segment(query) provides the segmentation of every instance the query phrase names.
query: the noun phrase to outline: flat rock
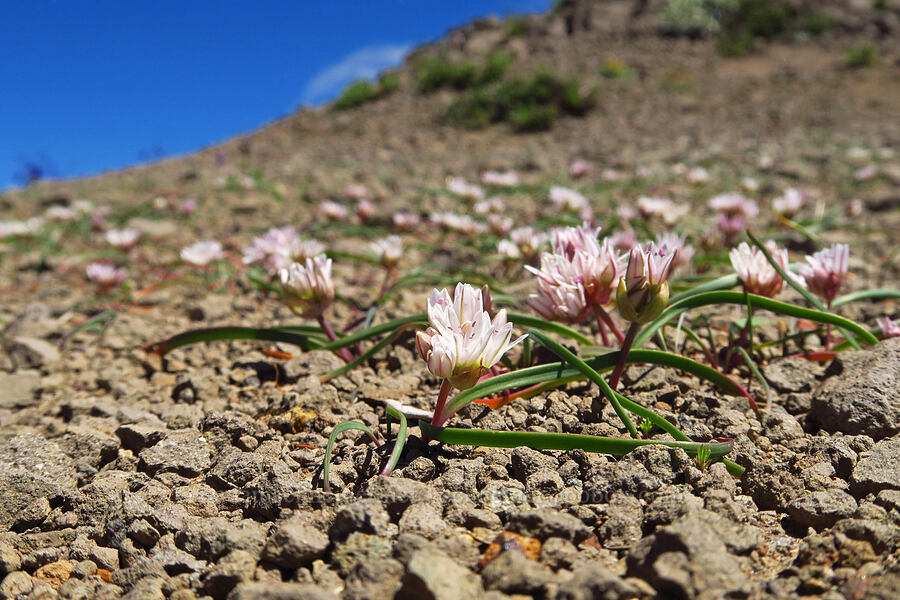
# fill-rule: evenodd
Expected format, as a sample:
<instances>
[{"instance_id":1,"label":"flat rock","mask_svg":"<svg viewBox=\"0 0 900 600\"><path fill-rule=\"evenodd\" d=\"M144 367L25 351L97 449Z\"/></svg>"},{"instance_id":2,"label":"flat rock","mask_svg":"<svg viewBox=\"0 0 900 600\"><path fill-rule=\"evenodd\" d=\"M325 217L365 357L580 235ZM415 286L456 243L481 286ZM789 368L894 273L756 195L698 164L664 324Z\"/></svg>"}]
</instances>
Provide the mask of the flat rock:
<instances>
[{"instance_id":1,"label":"flat rock","mask_svg":"<svg viewBox=\"0 0 900 600\"><path fill-rule=\"evenodd\" d=\"M323 531L311 525L303 523L289 521L281 524L276 528L267 541L263 549L261 557L264 560L284 568L297 568L322 557L329 544L329 538Z\"/></svg>"},{"instance_id":2,"label":"flat rock","mask_svg":"<svg viewBox=\"0 0 900 600\"><path fill-rule=\"evenodd\" d=\"M820 529L831 526L840 519L850 517L857 509L857 502L850 494L838 489L827 489L813 492L798 498L787 505L786 510L792 519L803 525L814 527Z\"/></svg>"},{"instance_id":3,"label":"flat rock","mask_svg":"<svg viewBox=\"0 0 900 600\"><path fill-rule=\"evenodd\" d=\"M900 337L883 341L873 348L860 351L842 353L834 362L828 371L837 371L813 394L809 419L827 431L854 435L865 434L877 440L900 433Z\"/></svg>"},{"instance_id":4,"label":"flat rock","mask_svg":"<svg viewBox=\"0 0 900 600\"><path fill-rule=\"evenodd\" d=\"M875 444L869 456L859 461L852 471L851 480L851 489L858 497L888 489L900 489L900 435L888 439L884 439Z\"/></svg>"},{"instance_id":5,"label":"flat rock","mask_svg":"<svg viewBox=\"0 0 900 600\"><path fill-rule=\"evenodd\" d=\"M169 432L159 443L141 451L139 455L140 459L139 469L151 475L161 472L173 472L186 477L196 477L210 468L212 461L212 448L199 432L189 429Z\"/></svg>"},{"instance_id":6,"label":"flat rock","mask_svg":"<svg viewBox=\"0 0 900 600\"><path fill-rule=\"evenodd\" d=\"M442 552L430 549L419 549L412 554L407 566L407 571L402 580L402 586L396 596L397 600L465 600L481 598L484 592L481 580L477 575L464 567Z\"/></svg>"},{"instance_id":7,"label":"flat rock","mask_svg":"<svg viewBox=\"0 0 900 600\"><path fill-rule=\"evenodd\" d=\"M13 374L0 373L0 390L4 390L0 397L0 409L11 409L28 407L34 404L36 390L41 386L41 377L37 371L21 371Z\"/></svg>"}]
</instances>

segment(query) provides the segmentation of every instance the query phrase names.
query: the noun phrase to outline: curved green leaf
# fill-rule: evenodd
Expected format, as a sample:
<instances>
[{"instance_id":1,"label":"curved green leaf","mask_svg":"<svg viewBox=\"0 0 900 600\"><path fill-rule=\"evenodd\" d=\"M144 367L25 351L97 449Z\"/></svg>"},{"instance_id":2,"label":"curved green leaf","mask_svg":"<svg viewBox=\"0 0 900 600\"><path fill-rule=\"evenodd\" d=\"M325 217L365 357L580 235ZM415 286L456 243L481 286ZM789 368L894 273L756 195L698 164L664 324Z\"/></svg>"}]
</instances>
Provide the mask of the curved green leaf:
<instances>
[{"instance_id":1,"label":"curved green leaf","mask_svg":"<svg viewBox=\"0 0 900 600\"><path fill-rule=\"evenodd\" d=\"M524 327L535 328L562 336L573 340L582 345L589 345L593 343L590 339L578 332L564 325L550 321L534 316L510 312L507 315L509 322Z\"/></svg>"},{"instance_id":2,"label":"curved green leaf","mask_svg":"<svg viewBox=\"0 0 900 600\"><path fill-rule=\"evenodd\" d=\"M371 429L364 424L353 421L345 421L335 426L330 435L325 448L325 453L322 474L323 486L326 492L331 492L329 477L332 452L338 436L342 432L350 430L360 430L365 432L369 435L376 447L381 445Z\"/></svg>"}]
</instances>

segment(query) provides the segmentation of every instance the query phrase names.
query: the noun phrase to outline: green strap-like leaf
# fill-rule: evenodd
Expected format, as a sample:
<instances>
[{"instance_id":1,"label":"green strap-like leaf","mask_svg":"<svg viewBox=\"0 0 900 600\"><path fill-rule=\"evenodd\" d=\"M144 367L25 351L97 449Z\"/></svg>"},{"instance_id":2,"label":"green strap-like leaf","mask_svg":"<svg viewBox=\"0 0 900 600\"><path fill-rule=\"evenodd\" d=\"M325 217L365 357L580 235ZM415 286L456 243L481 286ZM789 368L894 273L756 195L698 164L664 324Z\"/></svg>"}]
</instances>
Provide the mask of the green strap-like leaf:
<instances>
[{"instance_id":1,"label":"green strap-like leaf","mask_svg":"<svg viewBox=\"0 0 900 600\"><path fill-rule=\"evenodd\" d=\"M199 342L204 342L228 340L258 340L289 343L297 346L304 350L316 349L324 347L306 334L276 329L226 326L222 327L196 329L187 331L164 340L147 345L144 349L149 352L154 352L162 356L177 348Z\"/></svg>"},{"instance_id":2,"label":"green strap-like leaf","mask_svg":"<svg viewBox=\"0 0 900 600\"><path fill-rule=\"evenodd\" d=\"M508 321L519 326L538 329L559 335L573 340L577 342L581 345L589 345L593 343L590 339L578 332L564 325L533 316L510 312L507 316Z\"/></svg>"},{"instance_id":3,"label":"green strap-like leaf","mask_svg":"<svg viewBox=\"0 0 900 600\"><path fill-rule=\"evenodd\" d=\"M392 473L399 461L406 443L408 426L407 417L402 413L386 405L386 413L391 416L398 419L400 425L399 426L398 434L395 440L395 444L388 462L381 474L387 477Z\"/></svg>"},{"instance_id":4,"label":"green strap-like leaf","mask_svg":"<svg viewBox=\"0 0 900 600\"><path fill-rule=\"evenodd\" d=\"M866 329L850 320L827 312L801 307L760 296L749 294L745 297L743 292L733 291L714 291L688 297L670 305L659 317L645 326L635 339L635 346L639 346L646 342L656 331L671 320L687 310L703 306L722 304L731 304L744 305L748 300L755 309L768 310L775 313L804 319L825 324L831 324L850 331L867 344L876 344L878 340Z\"/></svg>"},{"instance_id":5,"label":"green strap-like leaf","mask_svg":"<svg viewBox=\"0 0 900 600\"><path fill-rule=\"evenodd\" d=\"M322 474L323 486L326 492L330 492L331 490L329 479L330 468L332 452L338 436L344 431L353 430L360 430L366 432L378 447L380 443L371 429L364 424L353 421L345 421L335 426L330 435L325 448L325 453Z\"/></svg>"},{"instance_id":6,"label":"green strap-like leaf","mask_svg":"<svg viewBox=\"0 0 900 600\"><path fill-rule=\"evenodd\" d=\"M631 435L635 438L639 437L637 430L630 418L620 404L615 393L601 375L573 353L541 332L533 329L528 332L530 337L555 354L567 363L571 364L589 379L598 385L613 407L619 417L623 422Z\"/></svg>"},{"instance_id":7,"label":"green strap-like leaf","mask_svg":"<svg viewBox=\"0 0 900 600\"><path fill-rule=\"evenodd\" d=\"M528 447L539 450L570 450L579 449L589 452L601 453L622 456L641 446L662 446L683 449L690 456L696 456L700 447L707 446L710 451L710 458L715 461L720 460L732 450L734 441L689 442L609 438L579 434L497 431L438 427L420 420L419 425L424 435L434 440L450 444L508 448L521 447Z\"/></svg>"}]
</instances>

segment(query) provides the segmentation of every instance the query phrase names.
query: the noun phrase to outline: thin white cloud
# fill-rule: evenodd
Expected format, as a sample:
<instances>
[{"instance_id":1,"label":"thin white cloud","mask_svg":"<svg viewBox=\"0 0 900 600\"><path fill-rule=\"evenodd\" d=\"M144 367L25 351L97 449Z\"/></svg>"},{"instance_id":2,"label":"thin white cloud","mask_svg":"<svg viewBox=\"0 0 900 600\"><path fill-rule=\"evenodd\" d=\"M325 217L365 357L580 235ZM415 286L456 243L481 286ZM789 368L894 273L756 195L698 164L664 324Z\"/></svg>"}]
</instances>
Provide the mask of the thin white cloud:
<instances>
[{"instance_id":1,"label":"thin white cloud","mask_svg":"<svg viewBox=\"0 0 900 600\"><path fill-rule=\"evenodd\" d=\"M314 104L329 100L351 82L360 79L372 79L386 68L397 66L412 47L412 44L382 44L359 49L314 76L304 88L301 99L304 104Z\"/></svg>"}]
</instances>

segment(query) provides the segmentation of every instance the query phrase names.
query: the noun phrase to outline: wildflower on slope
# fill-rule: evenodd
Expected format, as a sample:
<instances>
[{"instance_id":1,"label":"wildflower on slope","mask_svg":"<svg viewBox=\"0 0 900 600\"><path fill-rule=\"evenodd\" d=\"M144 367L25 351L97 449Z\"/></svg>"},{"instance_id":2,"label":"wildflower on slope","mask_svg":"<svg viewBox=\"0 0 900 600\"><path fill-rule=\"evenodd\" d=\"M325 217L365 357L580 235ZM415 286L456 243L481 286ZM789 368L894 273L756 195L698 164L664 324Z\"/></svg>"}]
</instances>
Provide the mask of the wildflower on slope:
<instances>
[{"instance_id":1,"label":"wildflower on slope","mask_svg":"<svg viewBox=\"0 0 900 600\"><path fill-rule=\"evenodd\" d=\"M542 232L537 232L531 227L522 227L510 231L510 240L517 246L523 257L528 257L533 255L547 242L547 234Z\"/></svg>"},{"instance_id":2,"label":"wildflower on slope","mask_svg":"<svg viewBox=\"0 0 900 600\"><path fill-rule=\"evenodd\" d=\"M507 171L503 172L490 170L482 173L481 178L483 184L498 187L514 187L520 183L519 175L514 171Z\"/></svg>"},{"instance_id":3,"label":"wildflower on slope","mask_svg":"<svg viewBox=\"0 0 900 600\"><path fill-rule=\"evenodd\" d=\"M625 273L619 280L616 297L617 308L623 318L634 323L646 323L657 317L665 309L669 296L669 286L667 280L674 266L677 251L673 252L657 247L651 241L644 250L639 244L631 250Z\"/></svg>"},{"instance_id":4,"label":"wildflower on slope","mask_svg":"<svg viewBox=\"0 0 900 600\"><path fill-rule=\"evenodd\" d=\"M575 179L581 178L589 175L593 172L594 166L586 160L580 159L576 159L571 165L569 169L569 173L572 178Z\"/></svg>"},{"instance_id":5,"label":"wildflower on slope","mask_svg":"<svg viewBox=\"0 0 900 600\"><path fill-rule=\"evenodd\" d=\"M336 202L330 201L323 201L318 206L319 214L327 220L334 221L345 221L349 214L348 208L345 206Z\"/></svg>"},{"instance_id":6,"label":"wildflower on slope","mask_svg":"<svg viewBox=\"0 0 900 600\"><path fill-rule=\"evenodd\" d=\"M318 318L334 300L335 292L331 276L332 260L321 254L313 258L307 258L304 263L292 263L286 268L282 269L279 273L285 302L294 313L305 318Z\"/></svg>"},{"instance_id":7,"label":"wildflower on slope","mask_svg":"<svg viewBox=\"0 0 900 600\"><path fill-rule=\"evenodd\" d=\"M677 234L673 232L665 232L657 236L656 240L656 244L659 248L671 253L677 252L674 264L674 267L689 265L696 250L691 245L687 244L685 236Z\"/></svg>"},{"instance_id":8,"label":"wildflower on slope","mask_svg":"<svg viewBox=\"0 0 900 600\"><path fill-rule=\"evenodd\" d=\"M286 268L294 261L302 262L307 258L321 254L325 249L322 243L315 240L302 240L294 229L289 226L271 228L262 236L253 238L251 245L243 250L243 260L244 264L259 263L266 267L270 273L275 274Z\"/></svg>"},{"instance_id":9,"label":"wildflower on slope","mask_svg":"<svg viewBox=\"0 0 900 600\"><path fill-rule=\"evenodd\" d=\"M510 240L506 239L498 241L497 249L497 253L504 258L513 260L522 258L522 254L516 244Z\"/></svg>"},{"instance_id":10,"label":"wildflower on slope","mask_svg":"<svg viewBox=\"0 0 900 600\"><path fill-rule=\"evenodd\" d=\"M880 317L876 319L876 323L882 332L882 339L886 339L896 337L900 337L900 324L887 317Z\"/></svg>"},{"instance_id":11,"label":"wildflower on slope","mask_svg":"<svg viewBox=\"0 0 900 600\"><path fill-rule=\"evenodd\" d=\"M105 232L105 240L112 246L126 250L134 246L141 234L136 230L131 228L126 228L122 229L111 229Z\"/></svg>"},{"instance_id":12,"label":"wildflower on slope","mask_svg":"<svg viewBox=\"0 0 900 600\"><path fill-rule=\"evenodd\" d=\"M375 212L375 208L372 202L367 199L362 199L357 204L355 208L355 212L360 221L365 222L371 219Z\"/></svg>"},{"instance_id":13,"label":"wildflower on slope","mask_svg":"<svg viewBox=\"0 0 900 600\"><path fill-rule=\"evenodd\" d=\"M448 177L446 181L446 186L447 190L469 201L481 201L484 197L484 192L479 185L468 183L463 177Z\"/></svg>"},{"instance_id":14,"label":"wildflower on slope","mask_svg":"<svg viewBox=\"0 0 900 600\"><path fill-rule=\"evenodd\" d=\"M125 270L108 263L98 262L91 262L86 268L86 275L89 280L97 284L99 291L103 293L107 292L114 286L124 281L126 274Z\"/></svg>"},{"instance_id":15,"label":"wildflower on slope","mask_svg":"<svg viewBox=\"0 0 900 600\"><path fill-rule=\"evenodd\" d=\"M456 389L469 389L511 348L523 340L525 335L511 341L512 324L508 323L505 309L501 309L492 319L484 309L482 292L468 284L458 283L452 300L447 290L433 290L427 304L427 309L430 327L416 336L418 352L432 374L445 379Z\"/></svg>"},{"instance_id":16,"label":"wildflower on slope","mask_svg":"<svg viewBox=\"0 0 900 600\"><path fill-rule=\"evenodd\" d=\"M755 246L751 247L744 241L736 247L731 250L729 256L732 264L745 290L749 293L771 298L777 295L782 290L784 282L782 278L768 261L763 253ZM788 266L788 255L786 249L778 249L774 242L768 241L766 246L779 266L787 272Z\"/></svg>"},{"instance_id":17,"label":"wildflower on slope","mask_svg":"<svg viewBox=\"0 0 900 600\"><path fill-rule=\"evenodd\" d=\"M835 244L806 257L807 264L801 264L797 270L803 279L806 286L810 291L823 298L829 306L837 294L846 276L848 268L849 247L845 244Z\"/></svg>"},{"instance_id":18,"label":"wildflower on slope","mask_svg":"<svg viewBox=\"0 0 900 600\"><path fill-rule=\"evenodd\" d=\"M396 235L389 235L387 237L371 242L370 247L371 249L379 259L382 265L388 268L394 267L399 261L402 256L403 250L403 246L402 239Z\"/></svg>"},{"instance_id":19,"label":"wildflower on slope","mask_svg":"<svg viewBox=\"0 0 900 600\"><path fill-rule=\"evenodd\" d=\"M785 191L783 195L773 199L771 205L773 211L782 215L788 218L792 218L807 202L807 194L801 190L794 188L790 188Z\"/></svg>"},{"instance_id":20,"label":"wildflower on slope","mask_svg":"<svg viewBox=\"0 0 900 600\"><path fill-rule=\"evenodd\" d=\"M369 188L362 184L354 183L348 185L345 189L345 194L348 199L357 201L368 200L372 200L374 196Z\"/></svg>"},{"instance_id":21,"label":"wildflower on slope","mask_svg":"<svg viewBox=\"0 0 900 600\"><path fill-rule=\"evenodd\" d=\"M474 205L474 209L477 214L484 215L482 214L502 213L506 210L505 203L499 198L493 197L478 202Z\"/></svg>"},{"instance_id":22,"label":"wildflower on slope","mask_svg":"<svg viewBox=\"0 0 900 600\"><path fill-rule=\"evenodd\" d=\"M513 226L514 222L512 218L496 214L492 214L488 216L488 223L492 232L498 236L503 236L510 232Z\"/></svg>"},{"instance_id":23,"label":"wildflower on slope","mask_svg":"<svg viewBox=\"0 0 900 600\"><path fill-rule=\"evenodd\" d=\"M421 219L417 214L401 211L393 214L392 219L395 228L402 231L410 231L416 228L421 223Z\"/></svg>"},{"instance_id":24,"label":"wildflower on slope","mask_svg":"<svg viewBox=\"0 0 900 600\"><path fill-rule=\"evenodd\" d=\"M584 195L577 191L572 189L560 186L551 186L549 193L549 198L554 207L559 210L580 211L588 206L588 202Z\"/></svg>"},{"instance_id":25,"label":"wildflower on slope","mask_svg":"<svg viewBox=\"0 0 900 600\"><path fill-rule=\"evenodd\" d=\"M203 267L213 261L224 258L223 248L221 243L217 241L201 241L193 244L182 249L180 253L182 260L194 266Z\"/></svg>"}]
</instances>

